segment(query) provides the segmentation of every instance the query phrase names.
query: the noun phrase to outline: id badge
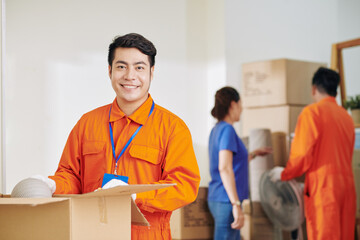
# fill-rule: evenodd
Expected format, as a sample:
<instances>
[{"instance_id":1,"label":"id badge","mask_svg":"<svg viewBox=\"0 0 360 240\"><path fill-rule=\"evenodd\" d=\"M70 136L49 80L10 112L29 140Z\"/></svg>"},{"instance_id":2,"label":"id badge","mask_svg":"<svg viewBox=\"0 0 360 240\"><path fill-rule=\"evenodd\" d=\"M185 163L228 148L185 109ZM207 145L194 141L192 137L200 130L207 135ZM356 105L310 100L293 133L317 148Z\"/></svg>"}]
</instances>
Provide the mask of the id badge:
<instances>
[{"instance_id":1,"label":"id badge","mask_svg":"<svg viewBox=\"0 0 360 240\"><path fill-rule=\"evenodd\" d=\"M111 180L114 179L120 180L126 183L128 183L128 177L126 176L117 175L113 174L105 173L103 179L102 184L101 188L102 187Z\"/></svg>"}]
</instances>

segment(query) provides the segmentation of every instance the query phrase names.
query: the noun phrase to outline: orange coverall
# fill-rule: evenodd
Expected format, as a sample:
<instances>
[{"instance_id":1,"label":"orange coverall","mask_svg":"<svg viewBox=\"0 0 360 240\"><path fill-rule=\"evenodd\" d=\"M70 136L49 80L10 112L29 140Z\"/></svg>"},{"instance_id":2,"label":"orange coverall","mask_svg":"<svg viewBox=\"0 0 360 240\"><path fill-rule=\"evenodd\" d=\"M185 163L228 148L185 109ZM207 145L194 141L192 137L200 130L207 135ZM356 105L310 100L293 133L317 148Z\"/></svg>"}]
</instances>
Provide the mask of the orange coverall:
<instances>
[{"instance_id":1,"label":"orange coverall","mask_svg":"<svg viewBox=\"0 0 360 240\"><path fill-rule=\"evenodd\" d=\"M58 168L54 176L50 176L56 183L56 194L76 194L94 191L101 186L104 173L114 173L115 163L113 155L109 132L109 110L112 105L110 120L112 125L117 157L137 127L142 123L143 126L119 160L117 174L129 177L129 184L168 183L176 183L176 186L137 194L136 204L149 222L151 227L138 226L132 225L132 239L171 239L170 226L169 222L172 211L194 201L197 195L200 179L199 170L193 148L190 132L182 120L167 110L155 104L152 114L148 117L153 101L150 95L144 104L131 115L127 116L120 110L115 99L113 103L96 109L83 115L71 132L66 143Z\"/></svg>"},{"instance_id":2,"label":"orange coverall","mask_svg":"<svg viewBox=\"0 0 360 240\"><path fill-rule=\"evenodd\" d=\"M305 184L304 189L305 211L308 240L320 239L324 240L333 239L349 240L354 238L356 203L356 197L352 167L352 157L354 146L355 133L353 121L347 112L341 107L337 105L335 98L331 97L327 97L318 102L305 107L298 119L295 134L291 148L289 160L281 176L281 180L288 180L300 176L305 173Z\"/></svg>"}]
</instances>

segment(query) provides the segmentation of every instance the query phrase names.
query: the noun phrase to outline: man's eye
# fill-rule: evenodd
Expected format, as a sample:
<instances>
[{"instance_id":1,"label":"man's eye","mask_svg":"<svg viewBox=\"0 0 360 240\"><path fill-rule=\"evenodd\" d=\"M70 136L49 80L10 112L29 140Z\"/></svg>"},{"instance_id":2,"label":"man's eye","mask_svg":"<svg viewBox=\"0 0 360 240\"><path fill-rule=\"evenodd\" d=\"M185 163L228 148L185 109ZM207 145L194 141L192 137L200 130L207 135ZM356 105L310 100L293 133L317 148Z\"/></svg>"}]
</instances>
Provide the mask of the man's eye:
<instances>
[{"instance_id":1,"label":"man's eye","mask_svg":"<svg viewBox=\"0 0 360 240\"><path fill-rule=\"evenodd\" d=\"M125 66L121 65L117 66L118 69L125 69Z\"/></svg>"},{"instance_id":2,"label":"man's eye","mask_svg":"<svg viewBox=\"0 0 360 240\"><path fill-rule=\"evenodd\" d=\"M138 66L137 69L139 70L143 70L145 68L141 66Z\"/></svg>"}]
</instances>

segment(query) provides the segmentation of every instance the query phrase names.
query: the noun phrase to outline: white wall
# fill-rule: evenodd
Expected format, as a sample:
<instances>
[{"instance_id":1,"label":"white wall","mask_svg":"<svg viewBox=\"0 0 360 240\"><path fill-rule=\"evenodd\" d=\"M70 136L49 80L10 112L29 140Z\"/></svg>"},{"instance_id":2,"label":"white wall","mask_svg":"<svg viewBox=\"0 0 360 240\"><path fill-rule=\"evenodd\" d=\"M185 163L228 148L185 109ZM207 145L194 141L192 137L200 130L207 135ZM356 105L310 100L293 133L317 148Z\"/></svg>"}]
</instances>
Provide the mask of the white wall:
<instances>
[{"instance_id":1,"label":"white wall","mask_svg":"<svg viewBox=\"0 0 360 240\"><path fill-rule=\"evenodd\" d=\"M0 193L3 193L5 188L5 183L3 180L3 171L5 170L4 166L5 162L3 156L4 151L3 146L3 139L4 138L3 129L3 80L2 76L3 70L3 47L2 49L3 43L3 22L2 20L3 16L4 2L0 0Z\"/></svg>"},{"instance_id":2,"label":"white wall","mask_svg":"<svg viewBox=\"0 0 360 240\"><path fill-rule=\"evenodd\" d=\"M55 171L68 134L81 115L89 110L112 101L115 97L107 75L107 47L114 36L131 32L138 32L153 41L159 51L155 68L155 76L150 91L156 102L177 114L187 123L191 131L202 177L201 185L207 185L209 180L207 148L208 136L214 121L210 115L216 89L229 84L241 90L241 64L252 61L284 57L311 61L330 62L331 43L360 37L359 1L321 0L290 1L286 0L263 1L237 0L136 0L132 1L118 0L99 1L95 0L60 1L34 0L6 0L6 18L5 97L4 107L5 112L6 138L6 192L10 192L18 181L34 174L50 175ZM359 92L359 80L351 80L348 76L347 83L353 92ZM241 133L239 124L236 129Z\"/></svg>"},{"instance_id":3,"label":"white wall","mask_svg":"<svg viewBox=\"0 0 360 240\"><path fill-rule=\"evenodd\" d=\"M337 0L299 1L276 0L270 1L263 0L257 1L244 0L246 1L227 0L226 3L226 45L227 67L228 81L232 83L240 89L241 87L241 64L248 62L280 58L287 58L323 62L330 62L331 44L337 40Z\"/></svg>"},{"instance_id":4,"label":"white wall","mask_svg":"<svg viewBox=\"0 0 360 240\"><path fill-rule=\"evenodd\" d=\"M243 63L280 58L285 58L326 63L330 66L331 52L331 45L335 43L360 37L360 1L354 0L319 0L315 1L309 0L299 1L277 0L270 1L266 0L255 1L247 0L225 0L225 19L227 83L241 90L241 72ZM360 83L359 79L360 73L360 47L351 49L351 53L344 53L344 59L346 79L348 94L360 94ZM237 130L241 133L240 126Z\"/></svg>"},{"instance_id":5,"label":"white wall","mask_svg":"<svg viewBox=\"0 0 360 240\"><path fill-rule=\"evenodd\" d=\"M208 11L218 15L213 5L217 5L219 1L184 1L148 0L126 1L111 0L107 1L83 0L72 1L22 0L7 0L6 5L6 62L5 66L6 146L6 191L9 193L17 182L34 174L52 175L55 171L69 132L82 114L94 108L111 102L115 97L107 75L107 48L113 37L130 32L139 32L152 41L158 50L155 68L155 76L150 91L156 103L165 107L181 117L188 125L192 134L199 165L207 164L206 148L208 133L208 88L207 77L209 73L207 55L208 47L207 42L209 17ZM201 168L205 175L208 170L206 166ZM213 44L220 41L213 38ZM225 38L222 33L219 38ZM220 42L220 49L224 45ZM221 66L224 71L224 62Z\"/></svg>"},{"instance_id":6,"label":"white wall","mask_svg":"<svg viewBox=\"0 0 360 240\"><path fill-rule=\"evenodd\" d=\"M338 7L338 18L339 22L338 27L338 41L340 42L349 40L357 38L360 38L360 0L339 0ZM344 71L347 96L359 95L360 93L360 46L349 48L343 50Z\"/></svg>"}]
</instances>

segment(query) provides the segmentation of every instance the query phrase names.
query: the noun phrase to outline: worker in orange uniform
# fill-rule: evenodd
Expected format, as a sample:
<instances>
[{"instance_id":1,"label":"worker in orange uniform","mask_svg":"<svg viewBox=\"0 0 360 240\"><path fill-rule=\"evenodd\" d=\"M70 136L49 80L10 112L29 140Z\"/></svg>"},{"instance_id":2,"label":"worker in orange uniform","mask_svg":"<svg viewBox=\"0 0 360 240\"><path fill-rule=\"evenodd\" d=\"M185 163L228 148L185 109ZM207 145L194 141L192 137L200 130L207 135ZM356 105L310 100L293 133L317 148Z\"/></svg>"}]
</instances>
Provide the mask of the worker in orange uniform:
<instances>
[{"instance_id":1,"label":"worker in orange uniform","mask_svg":"<svg viewBox=\"0 0 360 240\"><path fill-rule=\"evenodd\" d=\"M339 76L335 71L321 67L314 75L312 82L312 95L315 102L304 108L298 119L289 159L285 168L277 167L270 171L270 176L273 181L280 179L286 181L305 174L304 196L305 204L305 212L307 228L307 235L309 240L349 240L354 239L356 203L356 197L352 167L352 157L354 146L355 133L352 119L345 109L337 105L335 98L340 80Z\"/></svg>"},{"instance_id":2,"label":"worker in orange uniform","mask_svg":"<svg viewBox=\"0 0 360 240\"><path fill-rule=\"evenodd\" d=\"M149 222L151 226L131 226L131 233L132 239L147 240L171 239L170 226L170 218L172 211L194 201L197 195L200 179L198 166L194 152L189 129L181 119L169 111L156 104L148 92L153 78L156 50L152 43L139 34L129 34L115 38L109 47L108 62L108 71L112 86L116 94L115 100L110 104L98 108L83 115L72 130L66 144L56 174L44 180L55 190L55 194L75 194L91 192L101 187L104 173L110 173L129 177L128 184L171 183L176 183L176 186L137 194L136 204Z\"/></svg>"}]
</instances>

